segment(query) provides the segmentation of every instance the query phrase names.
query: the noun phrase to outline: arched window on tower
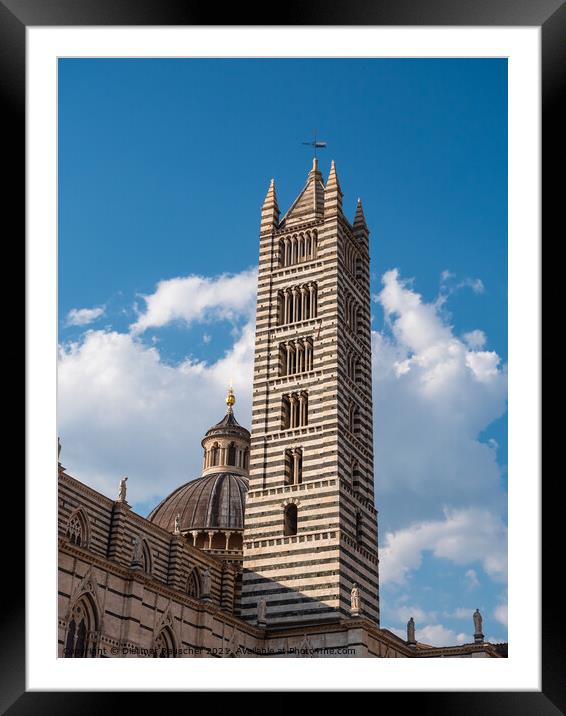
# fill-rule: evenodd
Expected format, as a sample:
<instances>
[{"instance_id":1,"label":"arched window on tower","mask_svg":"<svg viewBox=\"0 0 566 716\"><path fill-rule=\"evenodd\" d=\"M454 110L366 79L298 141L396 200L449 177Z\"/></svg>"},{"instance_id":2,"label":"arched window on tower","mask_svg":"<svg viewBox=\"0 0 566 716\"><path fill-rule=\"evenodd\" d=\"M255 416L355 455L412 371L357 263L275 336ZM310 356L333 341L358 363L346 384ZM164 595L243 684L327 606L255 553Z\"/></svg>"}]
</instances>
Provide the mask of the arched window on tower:
<instances>
[{"instance_id":1,"label":"arched window on tower","mask_svg":"<svg viewBox=\"0 0 566 716\"><path fill-rule=\"evenodd\" d=\"M351 464L351 483L354 490L359 490L359 479L360 475L359 466L357 459L353 458Z\"/></svg>"},{"instance_id":2,"label":"arched window on tower","mask_svg":"<svg viewBox=\"0 0 566 716\"><path fill-rule=\"evenodd\" d=\"M294 448L292 456L293 463L292 472L292 476L293 484L300 484L302 481L302 449L298 448Z\"/></svg>"},{"instance_id":3,"label":"arched window on tower","mask_svg":"<svg viewBox=\"0 0 566 716\"><path fill-rule=\"evenodd\" d=\"M292 484L292 473L293 467L292 450L287 448L284 452L284 484Z\"/></svg>"},{"instance_id":4,"label":"arched window on tower","mask_svg":"<svg viewBox=\"0 0 566 716\"><path fill-rule=\"evenodd\" d=\"M285 484L300 484L302 481L302 448L292 448L285 450L285 476L284 480Z\"/></svg>"},{"instance_id":5,"label":"arched window on tower","mask_svg":"<svg viewBox=\"0 0 566 716\"><path fill-rule=\"evenodd\" d=\"M285 308L285 302L284 295L283 291L278 291L277 298L277 325L283 325L286 321L284 306Z\"/></svg>"},{"instance_id":6,"label":"arched window on tower","mask_svg":"<svg viewBox=\"0 0 566 716\"><path fill-rule=\"evenodd\" d=\"M313 230L311 240L311 259L315 259L317 255L317 250L318 234L317 230Z\"/></svg>"},{"instance_id":7,"label":"arched window on tower","mask_svg":"<svg viewBox=\"0 0 566 716\"><path fill-rule=\"evenodd\" d=\"M298 517L298 509L296 504L292 503L286 505L284 511L284 535L288 536L297 535Z\"/></svg>"},{"instance_id":8,"label":"arched window on tower","mask_svg":"<svg viewBox=\"0 0 566 716\"><path fill-rule=\"evenodd\" d=\"M289 429L290 425L290 399L289 395L282 395L281 416L281 428L284 430Z\"/></svg>"},{"instance_id":9,"label":"arched window on tower","mask_svg":"<svg viewBox=\"0 0 566 716\"><path fill-rule=\"evenodd\" d=\"M357 434L359 431L359 410L357 406L351 402L349 410L349 429L352 434Z\"/></svg>"},{"instance_id":10,"label":"arched window on tower","mask_svg":"<svg viewBox=\"0 0 566 716\"><path fill-rule=\"evenodd\" d=\"M278 362L278 373L281 377L287 375L288 347L286 343L280 343L279 347Z\"/></svg>"},{"instance_id":11,"label":"arched window on tower","mask_svg":"<svg viewBox=\"0 0 566 716\"><path fill-rule=\"evenodd\" d=\"M83 594L76 602L71 611L70 619L67 628L67 632L65 642L64 657L69 658L83 658L96 655L96 640L98 625L98 617L96 608L93 600L90 594Z\"/></svg>"}]
</instances>

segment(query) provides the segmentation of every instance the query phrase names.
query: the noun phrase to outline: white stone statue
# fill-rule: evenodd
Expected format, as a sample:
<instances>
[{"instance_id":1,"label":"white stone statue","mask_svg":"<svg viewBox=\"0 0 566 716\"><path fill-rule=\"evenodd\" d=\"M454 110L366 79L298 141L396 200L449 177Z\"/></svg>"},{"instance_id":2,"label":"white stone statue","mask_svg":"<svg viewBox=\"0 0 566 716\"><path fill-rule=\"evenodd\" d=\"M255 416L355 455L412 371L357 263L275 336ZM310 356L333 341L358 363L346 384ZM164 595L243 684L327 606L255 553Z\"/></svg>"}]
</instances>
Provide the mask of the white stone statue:
<instances>
[{"instance_id":1,"label":"white stone statue","mask_svg":"<svg viewBox=\"0 0 566 716\"><path fill-rule=\"evenodd\" d=\"M473 615L473 616L475 635L481 635L482 633L482 617L479 611L479 609L476 609L476 610Z\"/></svg>"},{"instance_id":2,"label":"white stone statue","mask_svg":"<svg viewBox=\"0 0 566 716\"><path fill-rule=\"evenodd\" d=\"M416 642L415 635L415 622L412 616L407 623L407 641L409 644L413 644Z\"/></svg>"},{"instance_id":3,"label":"white stone statue","mask_svg":"<svg viewBox=\"0 0 566 716\"><path fill-rule=\"evenodd\" d=\"M356 583L354 583L351 590L351 614L355 614L359 613L360 604L359 597L359 590Z\"/></svg>"},{"instance_id":4,"label":"white stone statue","mask_svg":"<svg viewBox=\"0 0 566 716\"><path fill-rule=\"evenodd\" d=\"M174 526L174 533L176 534L180 534L180 516L178 513L175 517Z\"/></svg>"},{"instance_id":5,"label":"white stone statue","mask_svg":"<svg viewBox=\"0 0 566 716\"><path fill-rule=\"evenodd\" d=\"M266 624L266 618L267 604L265 599L261 599L258 603L257 608L257 621L258 625L262 625Z\"/></svg>"},{"instance_id":6,"label":"white stone statue","mask_svg":"<svg viewBox=\"0 0 566 716\"><path fill-rule=\"evenodd\" d=\"M201 583L202 597L209 597L211 590L211 577L210 570L208 567L203 571L202 576Z\"/></svg>"},{"instance_id":7,"label":"white stone statue","mask_svg":"<svg viewBox=\"0 0 566 716\"><path fill-rule=\"evenodd\" d=\"M120 480L119 486L118 497L119 498L117 498L119 502L126 502L126 483L129 477L125 477Z\"/></svg>"}]
</instances>

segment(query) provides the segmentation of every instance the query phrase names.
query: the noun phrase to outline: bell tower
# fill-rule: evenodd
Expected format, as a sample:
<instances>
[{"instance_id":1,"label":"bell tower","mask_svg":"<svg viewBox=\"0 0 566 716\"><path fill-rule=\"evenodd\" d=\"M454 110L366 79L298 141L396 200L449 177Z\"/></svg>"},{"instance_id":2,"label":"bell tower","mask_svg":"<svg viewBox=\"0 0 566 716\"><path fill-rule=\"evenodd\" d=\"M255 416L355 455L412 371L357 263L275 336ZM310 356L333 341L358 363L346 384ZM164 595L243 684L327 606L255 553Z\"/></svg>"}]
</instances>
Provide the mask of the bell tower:
<instances>
[{"instance_id":1,"label":"bell tower","mask_svg":"<svg viewBox=\"0 0 566 716\"><path fill-rule=\"evenodd\" d=\"M282 219L272 179L261 212L249 490L246 503L242 592L242 618L255 622L258 603L265 601L268 628L333 622L351 616L351 591L355 585L359 594L359 615L379 623L377 514L374 508L369 261L369 233L359 199L353 225L346 218L341 207L343 197L334 162L325 185L315 157L304 188Z\"/></svg>"}]
</instances>

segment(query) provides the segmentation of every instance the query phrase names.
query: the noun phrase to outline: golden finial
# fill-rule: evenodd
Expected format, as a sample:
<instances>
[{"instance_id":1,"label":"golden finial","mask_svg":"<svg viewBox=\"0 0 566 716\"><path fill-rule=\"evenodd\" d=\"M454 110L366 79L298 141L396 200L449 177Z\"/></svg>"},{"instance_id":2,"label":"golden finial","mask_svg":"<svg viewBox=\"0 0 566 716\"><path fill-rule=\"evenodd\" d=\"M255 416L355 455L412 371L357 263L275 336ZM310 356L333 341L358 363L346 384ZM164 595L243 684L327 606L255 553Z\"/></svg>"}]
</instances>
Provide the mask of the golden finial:
<instances>
[{"instance_id":1,"label":"golden finial","mask_svg":"<svg viewBox=\"0 0 566 716\"><path fill-rule=\"evenodd\" d=\"M231 411L233 406L234 405L236 401L234 393L231 385L230 385L226 399L226 403L228 407L229 411Z\"/></svg>"}]
</instances>

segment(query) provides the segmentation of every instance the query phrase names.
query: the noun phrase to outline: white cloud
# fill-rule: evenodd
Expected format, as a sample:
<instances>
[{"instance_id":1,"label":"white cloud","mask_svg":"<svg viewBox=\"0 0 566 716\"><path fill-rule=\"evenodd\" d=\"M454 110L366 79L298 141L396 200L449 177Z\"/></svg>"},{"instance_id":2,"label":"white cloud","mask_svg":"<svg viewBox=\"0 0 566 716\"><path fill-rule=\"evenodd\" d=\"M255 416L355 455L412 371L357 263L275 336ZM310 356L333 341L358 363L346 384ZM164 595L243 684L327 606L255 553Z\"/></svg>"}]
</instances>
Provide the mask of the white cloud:
<instances>
[{"instance_id":1,"label":"white cloud","mask_svg":"<svg viewBox=\"0 0 566 716\"><path fill-rule=\"evenodd\" d=\"M392 619L399 622L406 623L412 616L416 623L420 623L437 620L437 616L436 612L428 612L415 605L398 604L396 607L388 610L388 618Z\"/></svg>"},{"instance_id":2,"label":"white cloud","mask_svg":"<svg viewBox=\"0 0 566 716\"><path fill-rule=\"evenodd\" d=\"M464 633L457 633L440 624L432 624L420 628L416 624L415 633L417 641L434 646L451 646L460 644L469 643L473 641L471 637Z\"/></svg>"},{"instance_id":3,"label":"white cloud","mask_svg":"<svg viewBox=\"0 0 566 716\"><path fill-rule=\"evenodd\" d=\"M458 607L450 612L445 612L444 615L446 618L466 620L470 620L471 624L473 620L473 615L475 608Z\"/></svg>"},{"instance_id":4,"label":"white cloud","mask_svg":"<svg viewBox=\"0 0 566 716\"><path fill-rule=\"evenodd\" d=\"M415 629L415 636L418 642L426 645L439 647L448 646L454 646L467 643L471 643L473 640L471 636L464 633L458 633L440 624L428 624L420 628L416 622ZM406 629L402 629L393 627L386 627L392 632L405 641L407 637Z\"/></svg>"},{"instance_id":5,"label":"white cloud","mask_svg":"<svg viewBox=\"0 0 566 716\"><path fill-rule=\"evenodd\" d=\"M479 294L483 294L485 291L485 287L482 281L478 278L474 279L470 278L467 278L459 284L458 284L457 288L470 287L474 293Z\"/></svg>"},{"instance_id":6,"label":"white cloud","mask_svg":"<svg viewBox=\"0 0 566 716\"><path fill-rule=\"evenodd\" d=\"M419 522L398 531L386 533L381 550L380 573L381 585L390 584L405 585L410 574L421 567L424 552L431 552L435 557L446 559L461 567L475 562L480 563L488 576L497 581L505 581L507 569L507 531L501 519L486 510L475 508L462 510L445 510L444 520Z\"/></svg>"},{"instance_id":7,"label":"white cloud","mask_svg":"<svg viewBox=\"0 0 566 716\"><path fill-rule=\"evenodd\" d=\"M224 319L231 320L244 314L249 315L254 310L257 284L257 270L254 268L237 274L226 274L211 278L193 275L160 281L152 295L142 297L145 303L145 311L139 313L137 320L131 327L133 333L141 333L151 327L161 327L178 320L186 324Z\"/></svg>"},{"instance_id":8,"label":"white cloud","mask_svg":"<svg viewBox=\"0 0 566 716\"><path fill-rule=\"evenodd\" d=\"M108 330L89 330L79 340L60 347L58 392L59 431L62 443L61 460L71 474L107 495L114 495L120 476L128 475L128 497L131 502L156 502L181 484L200 475L202 464L200 441L205 431L221 419L226 410L224 400L228 384L232 381L237 399L235 411L240 423L249 427L251 416L251 389L254 349L254 323L246 300L234 299L225 312L218 304L225 288L206 293L217 318L226 316L226 311L246 321L227 353L211 364L188 359L177 365L164 364L155 342L144 343L136 333L126 334ZM245 272L238 277L231 277L232 286L247 286L255 281L253 272ZM158 324L153 307L143 319L145 327ZM200 315L205 315L209 309L201 297L199 305ZM162 291L163 281L156 292Z\"/></svg>"},{"instance_id":9,"label":"white cloud","mask_svg":"<svg viewBox=\"0 0 566 716\"><path fill-rule=\"evenodd\" d=\"M477 350L483 348L486 343L486 336L484 332L478 329L468 332L463 335L463 339L469 348L473 350Z\"/></svg>"},{"instance_id":10,"label":"white cloud","mask_svg":"<svg viewBox=\"0 0 566 716\"><path fill-rule=\"evenodd\" d=\"M91 324L105 314L105 306L99 306L93 308L71 309L67 315L66 320L66 325L71 326L85 326Z\"/></svg>"},{"instance_id":11,"label":"white cloud","mask_svg":"<svg viewBox=\"0 0 566 716\"><path fill-rule=\"evenodd\" d=\"M495 608L494 612L494 616L497 621L503 625L507 627L508 625L508 607L507 603L503 603L505 604L500 604Z\"/></svg>"},{"instance_id":12,"label":"white cloud","mask_svg":"<svg viewBox=\"0 0 566 716\"><path fill-rule=\"evenodd\" d=\"M426 517L438 517L443 506L464 507L473 504L504 510L506 498L500 488L501 469L497 462L496 445L479 441L478 436L506 410L507 381L506 368L496 353L479 350L479 332L475 334L476 348L456 336L437 303L426 303L396 269L382 275L383 289L376 298L383 308L386 325L383 331L372 332L373 348L374 438L377 501L387 530Z\"/></svg>"},{"instance_id":13,"label":"white cloud","mask_svg":"<svg viewBox=\"0 0 566 716\"><path fill-rule=\"evenodd\" d=\"M470 590L474 589L478 587L480 583L476 572L473 568L466 571L465 576L467 588Z\"/></svg>"}]
</instances>

